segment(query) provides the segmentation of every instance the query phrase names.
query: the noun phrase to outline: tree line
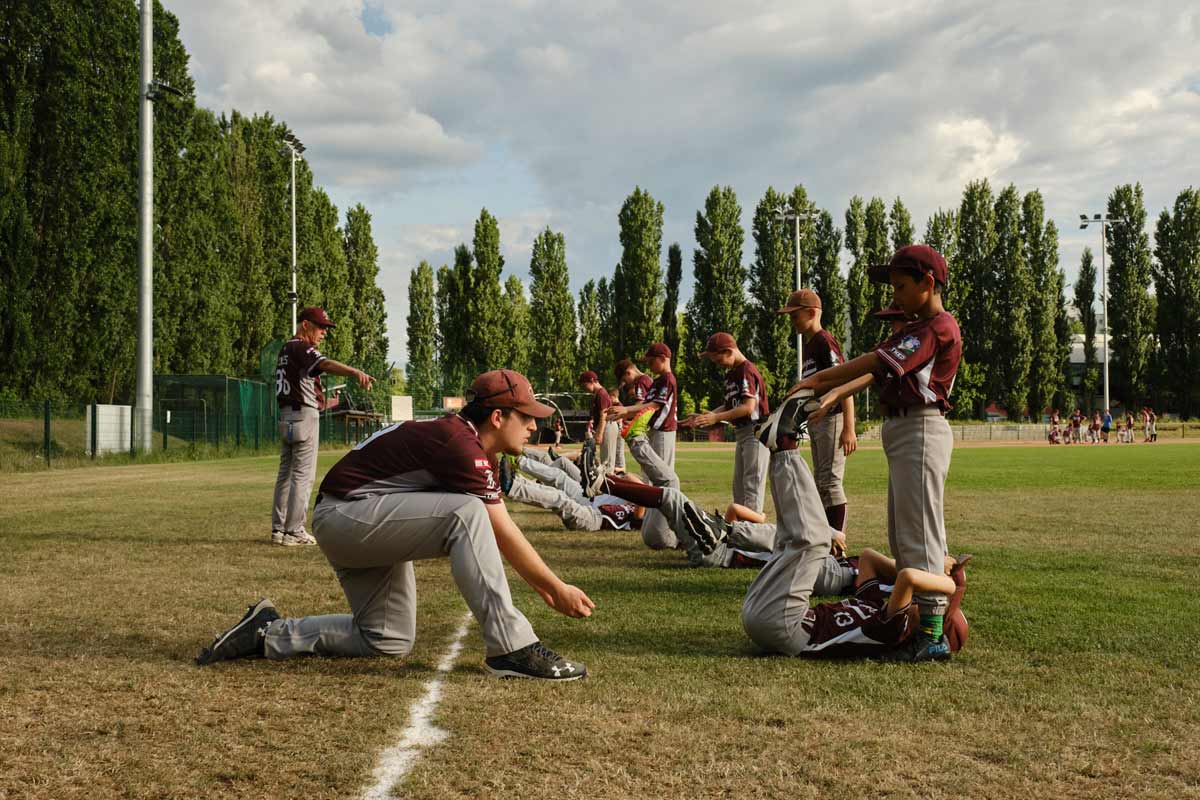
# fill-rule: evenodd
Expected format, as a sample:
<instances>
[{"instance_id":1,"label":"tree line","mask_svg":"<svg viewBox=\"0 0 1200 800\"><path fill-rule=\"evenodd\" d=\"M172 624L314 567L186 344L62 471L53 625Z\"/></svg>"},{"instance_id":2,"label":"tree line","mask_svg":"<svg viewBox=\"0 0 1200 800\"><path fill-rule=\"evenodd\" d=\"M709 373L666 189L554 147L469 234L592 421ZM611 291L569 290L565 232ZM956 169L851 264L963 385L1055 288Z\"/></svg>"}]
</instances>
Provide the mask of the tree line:
<instances>
[{"instance_id":1,"label":"tree line","mask_svg":"<svg viewBox=\"0 0 1200 800\"><path fill-rule=\"evenodd\" d=\"M804 282L823 297L822 323L855 357L886 337L886 329L871 313L890 303L890 288L867 280L867 267L887 261L896 249L920 240L944 253L950 269L944 304L958 318L964 339L963 360L954 390L955 416L983 418L992 401L1008 411L1010 419L1038 418L1046 407L1090 406L1099 384L1094 344L1096 272L1086 248L1072 299L1059 260L1058 232L1037 189L1023 194L1011 184L996 191L986 179L967 184L957 208L939 209L927 221L920 237L903 200L853 197L838 226L831 212L816 207L802 185L785 193L768 187L752 216L752 256L747 258L741 206L732 187L713 186L695 219L691 301L678 308L683 268L681 246L671 243L662 264L663 205L639 186L625 199L617 218L622 255L610 276L589 281L572 297L564 236L546 228L533 243L528 301L520 280L511 274L503 285L498 223L485 208L480 214L472 247L458 246L452 267L422 263L413 271L409 292L407 385L418 408L436 405L442 394L459 395L474 373L504 365L528 373L539 390L571 391L580 370L594 369L611 385L611 365L623 357L637 358L652 341L665 340L674 350L684 412L722 402L718 370L698 356L710 332L731 332L763 374L775 399L795 380L795 340L787 319L775 313L795 285L796 243L792 215L799 216L799 253ZM1148 402L1193 414L1200 374L1200 191L1188 188L1159 216L1151 251L1141 185L1121 185L1107 199L1108 304L1113 398L1130 408ZM1085 371L1079 388L1067 381L1074 333L1085 333Z\"/></svg>"},{"instance_id":2,"label":"tree line","mask_svg":"<svg viewBox=\"0 0 1200 800\"><path fill-rule=\"evenodd\" d=\"M0 346L8 358L0 379L0 397L112 402L132 397L136 346L139 54L138 7L127 0L102 0L84 5L62 0L10 5L0 21ZM290 154L282 144L288 125L266 113L218 115L197 105L177 18L155 3L154 60L156 77L183 92L181 97L164 96L154 104L154 373L260 375L263 348L291 334L291 229ZM342 218L303 160L296 164L297 269L299 305L322 305L337 323L322 350L378 376L386 375L387 349L384 295L377 285L378 257L368 210L357 204Z\"/></svg>"}]
</instances>

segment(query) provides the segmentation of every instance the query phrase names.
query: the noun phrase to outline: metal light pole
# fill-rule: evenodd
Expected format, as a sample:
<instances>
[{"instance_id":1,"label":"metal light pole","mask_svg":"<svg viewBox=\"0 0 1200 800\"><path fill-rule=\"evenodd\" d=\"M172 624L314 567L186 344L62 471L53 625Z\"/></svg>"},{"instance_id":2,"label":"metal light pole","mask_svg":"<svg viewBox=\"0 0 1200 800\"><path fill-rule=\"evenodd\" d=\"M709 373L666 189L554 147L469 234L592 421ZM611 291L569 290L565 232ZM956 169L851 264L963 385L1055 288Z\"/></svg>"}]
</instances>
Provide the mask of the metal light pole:
<instances>
[{"instance_id":1,"label":"metal light pole","mask_svg":"<svg viewBox=\"0 0 1200 800\"><path fill-rule=\"evenodd\" d=\"M291 290L288 295L292 306L292 324L291 333L295 332L297 325L297 304L298 298L297 285L296 224L296 189L295 166L306 148L293 133L289 132L284 135L285 144L291 153L291 213L292 257Z\"/></svg>"},{"instance_id":2,"label":"metal light pole","mask_svg":"<svg viewBox=\"0 0 1200 800\"><path fill-rule=\"evenodd\" d=\"M1103 382L1104 404L1105 413L1109 413L1111 408L1109 386L1109 351L1108 347L1109 333L1109 323L1107 313L1106 243L1106 232L1108 227L1120 220L1105 214L1096 213L1090 218L1085 214L1080 214L1081 223L1080 230L1086 229L1090 225L1099 225L1101 232L1101 277L1103 325Z\"/></svg>"},{"instance_id":3,"label":"metal light pole","mask_svg":"<svg viewBox=\"0 0 1200 800\"><path fill-rule=\"evenodd\" d=\"M153 181L153 30L153 0L141 0L140 19L141 68L140 75L139 129L140 149L139 157L138 320L138 334L136 350L136 378L134 403L133 436L136 449L144 451L151 448L153 391L152 386L153 339L152 269Z\"/></svg>"},{"instance_id":4,"label":"metal light pole","mask_svg":"<svg viewBox=\"0 0 1200 800\"><path fill-rule=\"evenodd\" d=\"M796 290L803 288L802 276L800 240L800 226L801 220L807 221L815 215L816 209L810 205L804 208L798 213L786 209L786 207L782 207L776 211L775 218L781 222L792 221L794 225L795 247L795 284ZM803 371L803 346L801 333L796 333L797 364L797 382L801 379Z\"/></svg>"}]
</instances>

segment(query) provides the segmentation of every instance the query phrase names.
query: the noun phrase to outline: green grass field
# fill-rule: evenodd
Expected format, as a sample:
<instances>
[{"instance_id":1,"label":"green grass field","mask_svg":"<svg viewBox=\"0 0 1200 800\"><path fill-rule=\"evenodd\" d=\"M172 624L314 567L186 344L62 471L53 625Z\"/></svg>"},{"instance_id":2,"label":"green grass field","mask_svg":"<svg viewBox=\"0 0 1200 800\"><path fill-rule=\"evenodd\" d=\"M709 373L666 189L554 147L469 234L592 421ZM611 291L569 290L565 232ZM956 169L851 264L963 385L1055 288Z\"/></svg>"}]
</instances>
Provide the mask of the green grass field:
<instances>
[{"instance_id":1,"label":"green grass field","mask_svg":"<svg viewBox=\"0 0 1200 800\"><path fill-rule=\"evenodd\" d=\"M1199 572L1200 448L1186 444L1118 447L963 447L955 452L946 506L951 550L975 552L964 609L973 626L969 646L947 665L818 662L759 656L740 628L738 614L749 571L689 570L680 554L646 551L636 533L569 534L546 512L517 511L516 518L553 568L596 600L596 614L585 622L558 617L515 578L517 601L548 645L587 663L592 675L580 683L551 686L486 678L476 626L444 687L435 722L450 736L426 752L396 794L416 798L532 796L557 798L698 797L1200 797L1200 669L1196 668L1200 605L1190 579ZM283 549L267 545L273 457L92 468L5 476L10 489L0 519L0 798L354 797L363 792L378 754L394 742L465 611L443 560L418 564L420 607L416 650L408 659L251 661L196 668L190 658L259 596L270 596L286 615L344 611L339 585L317 548ZM884 547L886 466L880 449L862 449L847 465L850 547ZM684 490L709 507L727 502L732 453L725 446L682 446L677 460Z\"/></svg>"}]
</instances>

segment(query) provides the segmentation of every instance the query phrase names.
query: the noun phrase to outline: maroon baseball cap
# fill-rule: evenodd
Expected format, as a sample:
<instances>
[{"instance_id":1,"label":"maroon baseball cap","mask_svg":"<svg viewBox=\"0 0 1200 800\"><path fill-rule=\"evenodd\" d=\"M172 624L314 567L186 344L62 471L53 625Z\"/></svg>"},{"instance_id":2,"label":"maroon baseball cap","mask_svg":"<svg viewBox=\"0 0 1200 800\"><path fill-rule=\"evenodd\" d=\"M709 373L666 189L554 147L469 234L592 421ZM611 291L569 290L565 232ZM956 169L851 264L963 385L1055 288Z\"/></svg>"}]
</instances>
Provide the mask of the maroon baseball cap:
<instances>
[{"instance_id":1,"label":"maroon baseball cap","mask_svg":"<svg viewBox=\"0 0 1200 800\"><path fill-rule=\"evenodd\" d=\"M889 279L889 272L894 269L913 269L921 273L931 274L936 282L944 286L948 284L948 268L944 257L935 249L927 245L908 245L897 250L888 264L869 266L868 273L870 279L877 282L887 283Z\"/></svg>"},{"instance_id":2,"label":"maroon baseball cap","mask_svg":"<svg viewBox=\"0 0 1200 800\"><path fill-rule=\"evenodd\" d=\"M629 359L622 359L616 363L614 369L615 376L617 380L621 380L628 369L633 366L633 362Z\"/></svg>"},{"instance_id":3,"label":"maroon baseball cap","mask_svg":"<svg viewBox=\"0 0 1200 800\"><path fill-rule=\"evenodd\" d=\"M328 329L336 327L323 308L319 307L307 307L302 310L297 318L301 321L308 321L320 327Z\"/></svg>"},{"instance_id":4,"label":"maroon baseball cap","mask_svg":"<svg viewBox=\"0 0 1200 800\"><path fill-rule=\"evenodd\" d=\"M581 372L578 378L580 384L587 384L600 381L598 375L595 371L589 370Z\"/></svg>"},{"instance_id":5,"label":"maroon baseball cap","mask_svg":"<svg viewBox=\"0 0 1200 800\"><path fill-rule=\"evenodd\" d=\"M800 289L791 293L784 307L780 308L776 313L781 314L788 314L795 310L802 308L822 308L821 300L818 294L814 291L810 289Z\"/></svg>"},{"instance_id":6,"label":"maroon baseball cap","mask_svg":"<svg viewBox=\"0 0 1200 800\"><path fill-rule=\"evenodd\" d=\"M513 409L534 417L541 418L550 416L554 411L554 407L538 402L535 398L531 384L525 376L513 370L501 369L483 373L476 378L466 394L466 400L489 408Z\"/></svg>"},{"instance_id":7,"label":"maroon baseball cap","mask_svg":"<svg viewBox=\"0 0 1200 800\"><path fill-rule=\"evenodd\" d=\"M887 321L907 320L908 318L905 312L894 302L886 308L873 312L872 316L877 319Z\"/></svg>"},{"instance_id":8,"label":"maroon baseball cap","mask_svg":"<svg viewBox=\"0 0 1200 800\"><path fill-rule=\"evenodd\" d=\"M705 349L701 355L704 356L714 355L724 351L736 349L737 345L736 341L732 335L726 332L718 332L713 334L708 338Z\"/></svg>"},{"instance_id":9,"label":"maroon baseball cap","mask_svg":"<svg viewBox=\"0 0 1200 800\"><path fill-rule=\"evenodd\" d=\"M672 356L672 350L664 343L658 342L651 345L647 350L642 359L644 362L651 358L658 357L670 359Z\"/></svg>"}]
</instances>

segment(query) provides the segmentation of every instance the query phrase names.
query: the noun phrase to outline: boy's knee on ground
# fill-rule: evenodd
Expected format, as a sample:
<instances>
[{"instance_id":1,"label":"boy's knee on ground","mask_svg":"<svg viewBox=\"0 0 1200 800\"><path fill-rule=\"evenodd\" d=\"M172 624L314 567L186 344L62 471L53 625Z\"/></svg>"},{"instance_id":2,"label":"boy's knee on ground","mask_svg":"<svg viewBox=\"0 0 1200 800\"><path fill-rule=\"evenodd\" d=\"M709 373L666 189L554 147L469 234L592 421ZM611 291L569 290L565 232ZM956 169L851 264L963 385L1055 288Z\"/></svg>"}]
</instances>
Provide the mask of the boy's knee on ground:
<instances>
[{"instance_id":1,"label":"boy's knee on ground","mask_svg":"<svg viewBox=\"0 0 1200 800\"><path fill-rule=\"evenodd\" d=\"M415 637L404 637L369 631L359 628L359 632L363 639L377 655L388 657L404 657L410 655L415 643Z\"/></svg>"}]
</instances>

